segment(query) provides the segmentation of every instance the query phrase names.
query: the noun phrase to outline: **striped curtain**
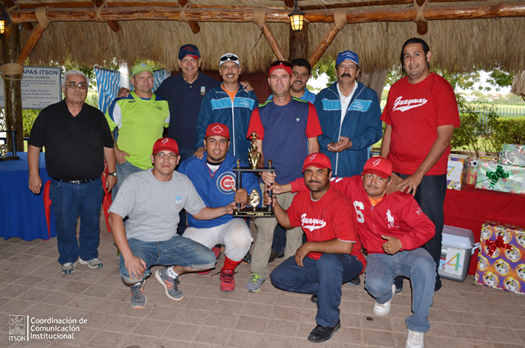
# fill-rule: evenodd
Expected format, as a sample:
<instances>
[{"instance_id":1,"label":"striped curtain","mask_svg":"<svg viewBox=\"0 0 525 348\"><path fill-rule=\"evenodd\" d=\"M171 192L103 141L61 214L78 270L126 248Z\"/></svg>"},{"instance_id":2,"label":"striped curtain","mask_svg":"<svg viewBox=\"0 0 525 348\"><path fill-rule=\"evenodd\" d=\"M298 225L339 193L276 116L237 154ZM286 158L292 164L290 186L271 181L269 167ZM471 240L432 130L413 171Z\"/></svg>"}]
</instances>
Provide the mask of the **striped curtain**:
<instances>
[{"instance_id":1,"label":"striped curtain","mask_svg":"<svg viewBox=\"0 0 525 348\"><path fill-rule=\"evenodd\" d=\"M95 71L97 87L99 96L98 102L99 106L99 110L105 114L110 104L116 97L118 93L120 86L120 72L118 71L111 70L95 67Z\"/></svg>"},{"instance_id":2,"label":"striped curtain","mask_svg":"<svg viewBox=\"0 0 525 348\"><path fill-rule=\"evenodd\" d=\"M117 70L111 70L95 67L96 80L99 97L99 109L105 114L111 102L117 97L120 86L120 72ZM157 89L167 76L167 71L163 69L154 71L154 81L153 92ZM133 91L133 87L131 84L131 88Z\"/></svg>"}]
</instances>

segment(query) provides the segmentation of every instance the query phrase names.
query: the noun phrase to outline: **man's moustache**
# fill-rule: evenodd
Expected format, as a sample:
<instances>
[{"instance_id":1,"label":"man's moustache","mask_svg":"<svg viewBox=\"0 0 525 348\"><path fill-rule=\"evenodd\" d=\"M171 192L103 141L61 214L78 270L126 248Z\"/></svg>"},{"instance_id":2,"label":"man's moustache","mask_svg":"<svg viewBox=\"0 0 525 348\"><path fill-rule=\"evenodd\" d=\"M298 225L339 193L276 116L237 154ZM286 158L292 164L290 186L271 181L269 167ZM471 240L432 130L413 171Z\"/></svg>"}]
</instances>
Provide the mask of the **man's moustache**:
<instances>
[{"instance_id":1,"label":"man's moustache","mask_svg":"<svg viewBox=\"0 0 525 348\"><path fill-rule=\"evenodd\" d=\"M346 73L345 73L340 76L342 77L346 77L344 76L352 77L350 74Z\"/></svg>"}]
</instances>

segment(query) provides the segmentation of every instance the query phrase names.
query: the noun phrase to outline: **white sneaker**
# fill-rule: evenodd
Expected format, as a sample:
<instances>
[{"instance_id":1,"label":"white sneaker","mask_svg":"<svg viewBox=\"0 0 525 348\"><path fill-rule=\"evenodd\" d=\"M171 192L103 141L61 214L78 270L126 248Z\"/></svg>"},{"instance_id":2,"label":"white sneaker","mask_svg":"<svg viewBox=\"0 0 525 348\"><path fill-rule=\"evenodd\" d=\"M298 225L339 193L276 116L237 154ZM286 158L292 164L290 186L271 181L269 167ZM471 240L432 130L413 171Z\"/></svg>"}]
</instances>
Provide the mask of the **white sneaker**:
<instances>
[{"instance_id":1,"label":"white sneaker","mask_svg":"<svg viewBox=\"0 0 525 348\"><path fill-rule=\"evenodd\" d=\"M395 293L396 288L394 284L392 284L392 298L384 304L380 304L376 302L373 309L374 314L381 316L385 316L386 315L390 312L391 306L391 301Z\"/></svg>"},{"instance_id":2,"label":"white sneaker","mask_svg":"<svg viewBox=\"0 0 525 348\"><path fill-rule=\"evenodd\" d=\"M406 343L405 348L423 348L424 346L424 333L422 332L417 332L409 330L408 331L408 337Z\"/></svg>"}]
</instances>

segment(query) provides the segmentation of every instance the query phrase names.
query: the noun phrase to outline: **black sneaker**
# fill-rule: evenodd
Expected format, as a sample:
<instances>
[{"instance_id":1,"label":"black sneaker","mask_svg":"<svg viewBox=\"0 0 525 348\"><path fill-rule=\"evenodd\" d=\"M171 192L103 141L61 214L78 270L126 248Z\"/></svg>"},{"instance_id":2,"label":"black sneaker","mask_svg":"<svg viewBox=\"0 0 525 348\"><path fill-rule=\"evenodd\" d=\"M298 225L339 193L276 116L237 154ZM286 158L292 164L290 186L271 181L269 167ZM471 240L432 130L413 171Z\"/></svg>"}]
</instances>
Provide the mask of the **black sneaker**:
<instances>
[{"instance_id":1,"label":"black sneaker","mask_svg":"<svg viewBox=\"0 0 525 348\"><path fill-rule=\"evenodd\" d=\"M340 329L341 325L340 320L338 320L338 323L333 327L326 327L319 325L316 326L312 331L308 337L308 341L315 343L319 343L324 342L328 340L333 336L336 331Z\"/></svg>"},{"instance_id":2,"label":"black sneaker","mask_svg":"<svg viewBox=\"0 0 525 348\"><path fill-rule=\"evenodd\" d=\"M248 252L243 259L242 262L246 264L251 264L252 254L249 252Z\"/></svg>"},{"instance_id":3,"label":"black sneaker","mask_svg":"<svg viewBox=\"0 0 525 348\"><path fill-rule=\"evenodd\" d=\"M269 258L269 263L273 262L274 260L278 258L282 258L284 257L284 253L277 253L272 251Z\"/></svg>"},{"instance_id":4,"label":"black sneaker","mask_svg":"<svg viewBox=\"0 0 525 348\"><path fill-rule=\"evenodd\" d=\"M357 277L353 279L348 282L347 283L354 286L357 286L361 284L360 276Z\"/></svg>"}]
</instances>

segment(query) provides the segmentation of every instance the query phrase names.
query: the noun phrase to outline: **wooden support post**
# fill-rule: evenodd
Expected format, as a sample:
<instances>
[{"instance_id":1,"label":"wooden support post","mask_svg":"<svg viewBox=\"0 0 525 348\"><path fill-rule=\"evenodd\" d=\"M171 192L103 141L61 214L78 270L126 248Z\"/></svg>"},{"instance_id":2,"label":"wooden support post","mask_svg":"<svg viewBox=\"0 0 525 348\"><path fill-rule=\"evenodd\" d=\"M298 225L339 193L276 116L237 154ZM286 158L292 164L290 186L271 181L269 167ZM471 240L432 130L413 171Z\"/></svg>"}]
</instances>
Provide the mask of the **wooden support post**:
<instances>
[{"instance_id":1,"label":"wooden support post","mask_svg":"<svg viewBox=\"0 0 525 348\"><path fill-rule=\"evenodd\" d=\"M286 56L285 56L272 33L267 23L264 23L261 28L261 29L274 53L277 57L278 60L287 60Z\"/></svg>"},{"instance_id":2,"label":"wooden support post","mask_svg":"<svg viewBox=\"0 0 525 348\"><path fill-rule=\"evenodd\" d=\"M424 7L427 5L423 6L425 4L426 0L416 0L416 2L415 2L418 6L417 10L418 10L418 14L416 18L417 30L418 34L421 35L425 35L428 31L428 25L426 19L425 20L421 20L418 18L423 17L424 19L423 12ZM420 8L422 9L420 11L419 8Z\"/></svg>"},{"instance_id":3,"label":"wooden support post","mask_svg":"<svg viewBox=\"0 0 525 348\"><path fill-rule=\"evenodd\" d=\"M290 25L289 53L289 59L290 61L297 58L302 58L307 59L308 49L309 45L308 44L308 23L304 22L302 31L297 32L292 30Z\"/></svg>"},{"instance_id":4,"label":"wooden support post","mask_svg":"<svg viewBox=\"0 0 525 348\"><path fill-rule=\"evenodd\" d=\"M108 26L115 32L118 32L120 28L119 23L116 21L107 21ZM92 0L93 4L98 7L104 5L104 1L102 0Z\"/></svg>"},{"instance_id":5,"label":"wooden support post","mask_svg":"<svg viewBox=\"0 0 525 348\"><path fill-rule=\"evenodd\" d=\"M21 74L10 75L4 74L4 95L6 126L6 130L12 130L16 131L15 136L16 148L17 152L24 151L23 136L22 104L21 99ZM20 51L20 36L18 28L18 24L12 22L5 26L5 31L2 37L2 51L4 64L16 62ZM13 151L12 146L11 133L7 132L7 140L8 150Z\"/></svg>"},{"instance_id":6,"label":"wooden support post","mask_svg":"<svg viewBox=\"0 0 525 348\"><path fill-rule=\"evenodd\" d=\"M339 31L338 27L334 24L322 40L316 50L314 51L309 59L308 58L309 62L312 66L312 68L326 50L329 46Z\"/></svg>"},{"instance_id":7,"label":"wooden support post","mask_svg":"<svg viewBox=\"0 0 525 348\"><path fill-rule=\"evenodd\" d=\"M200 28L198 22L194 21L188 21L187 23L194 34L196 34L200 32ZM179 4L183 7L187 5L188 1L186 0L178 0Z\"/></svg>"},{"instance_id":8,"label":"wooden support post","mask_svg":"<svg viewBox=\"0 0 525 348\"><path fill-rule=\"evenodd\" d=\"M40 38L45 30L39 22L34 29L25 46L19 56L17 60L17 63L23 65L25 61L28 57L38 42Z\"/></svg>"}]
</instances>

